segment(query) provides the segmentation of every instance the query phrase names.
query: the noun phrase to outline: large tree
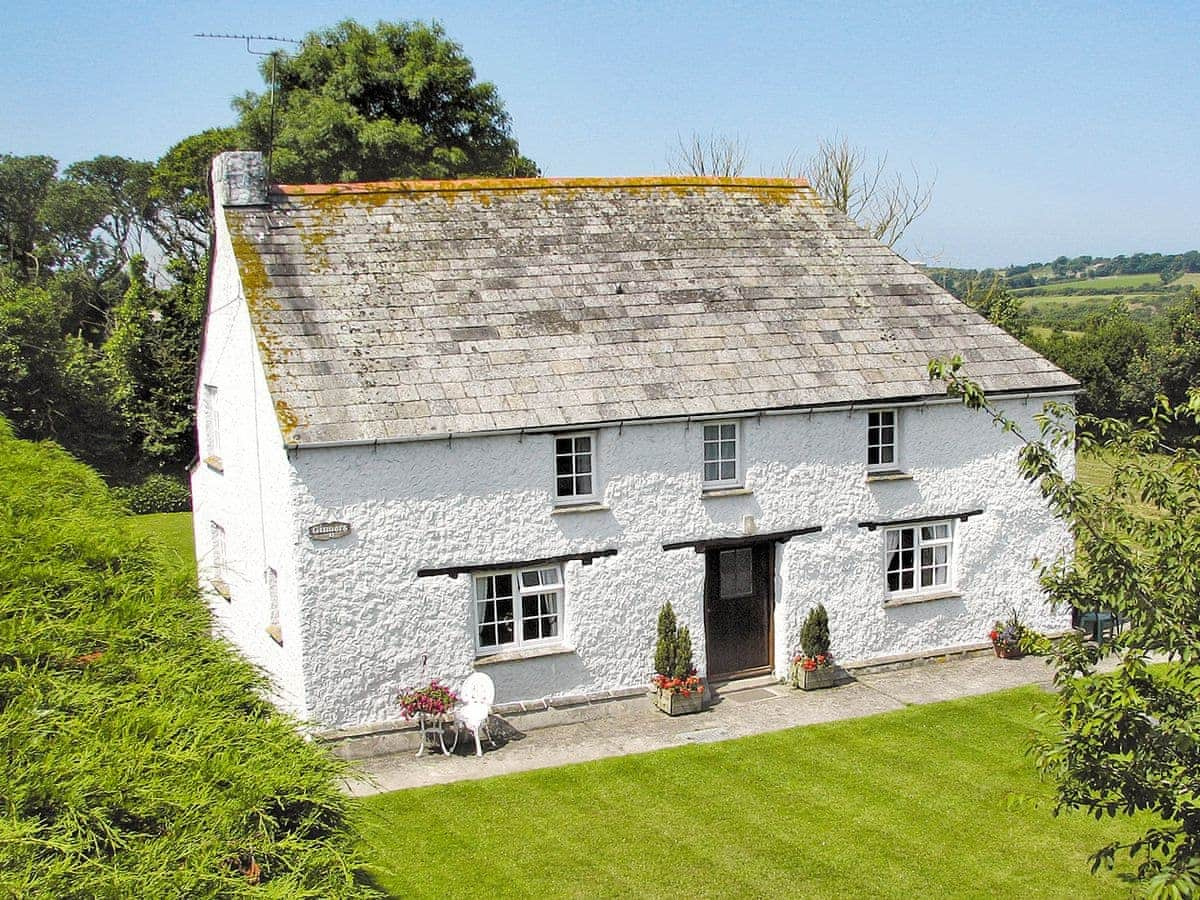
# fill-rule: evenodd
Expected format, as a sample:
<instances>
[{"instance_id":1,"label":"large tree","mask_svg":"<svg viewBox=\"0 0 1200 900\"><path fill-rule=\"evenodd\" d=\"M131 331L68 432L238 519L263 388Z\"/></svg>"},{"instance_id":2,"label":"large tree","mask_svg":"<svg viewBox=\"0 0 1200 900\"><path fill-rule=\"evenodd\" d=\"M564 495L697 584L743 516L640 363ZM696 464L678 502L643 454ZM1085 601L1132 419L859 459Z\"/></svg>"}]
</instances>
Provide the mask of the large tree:
<instances>
[{"instance_id":1,"label":"large tree","mask_svg":"<svg viewBox=\"0 0 1200 900\"><path fill-rule=\"evenodd\" d=\"M1112 642L1118 666L1108 673L1096 669L1102 650L1076 633L1046 647L1055 663L1056 705L1033 749L1039 768L1056 785L1058 810L1077 809L1099 816L1138 815L1139 838L1099 848L1093 856L1093 866L1111 865L1117 852L1127 851L1151 897L1188 897L1200 892L1200 452L1193 446L1172 444L1168 435L1186 422L1194 429L1200 422L1200 389L1193 389L1179 406L1161 396L1139 424L1074 415L1069 408L1052 405L1040 419L1040 435L1025 434L960 373L961 360L934 361L929 369L971 408L986 410L1000 426L1024 442L1019 464L1025 477L1039 487L1053 511L1068 523L1076 541L1073 556L1040 563L1041 581L1050 601L1061 609L1103 611L1125 623ZM1071 452L1100 453L1115 464L1110 481L1101 487L1073 480L1059 462Z\"/></svg>"},{"instance_id":2,"label":"large tree","mask_svg":"<svg viewBox=\"0 0 1200 900\"><path fill-rule=\"evenodd\" d=\"M295 56L276 54L264 60L261 69L269 90L246 94L233 101L247 145L271 150L272 179L291 182L326 182L404 178L450 178L473 175L525 176L538 174L534 163L520 154L503 104L493 83L476 81L474 68L459 45L448 39L440 25L415 22L379 23L371 30L351 20L307 36ZM273 99L270 84L273 72L277 87Z\"/></svg>"}]
</instances>

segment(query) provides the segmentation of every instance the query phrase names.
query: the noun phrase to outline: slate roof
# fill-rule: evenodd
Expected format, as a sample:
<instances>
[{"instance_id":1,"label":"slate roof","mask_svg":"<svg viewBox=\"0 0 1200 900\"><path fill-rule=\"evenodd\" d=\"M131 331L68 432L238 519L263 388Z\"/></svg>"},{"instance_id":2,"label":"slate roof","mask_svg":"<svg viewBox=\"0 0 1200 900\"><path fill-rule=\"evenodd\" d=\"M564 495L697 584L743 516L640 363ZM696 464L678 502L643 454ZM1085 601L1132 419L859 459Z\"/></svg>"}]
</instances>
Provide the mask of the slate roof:
<instances>
[{"instance_id":1,"label":"slate roof","mask_svg":"<svg viewBox=\"0 0 1200 900\"><path fill-rule=\"evenodd\" d=\"M273 187L269 205L223 210L284 436L288 444L383 440L944 395L925 375L928 359L962 354L966 372L990 392L1075 389L1076 381L962 304L840 213L822 206L811 188L799 180L672 178L494 180Z\"/></svg>"}]
</instances>

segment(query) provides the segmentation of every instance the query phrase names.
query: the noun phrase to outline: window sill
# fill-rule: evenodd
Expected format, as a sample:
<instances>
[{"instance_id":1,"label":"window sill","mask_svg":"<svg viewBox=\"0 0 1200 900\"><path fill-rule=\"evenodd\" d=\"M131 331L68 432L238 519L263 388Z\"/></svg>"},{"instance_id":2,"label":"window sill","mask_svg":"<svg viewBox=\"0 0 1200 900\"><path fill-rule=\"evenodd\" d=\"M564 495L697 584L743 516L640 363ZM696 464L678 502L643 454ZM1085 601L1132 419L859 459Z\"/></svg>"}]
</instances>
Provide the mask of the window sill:
<instances>
[{"instance_id":1,"label":"window sill","mask_svg":"<svg viewBox=\"0 0 1200 900\"><path fill-rule=\"evenodd\" d=\"M224 470L223 463L221 457L211 456L204 459L205 465L212 470L223 474Z\"/></svg>"},{"instance_id":2,"label":"window sill","mask_svg":"<svg viewBox=\"0 0 1200 900\"><path fill-rule=\"evenodd\" d=\"M562 645L556 645L533 648L503 651L479 656L474 660L474 667L487 666L507 662L519 661L551 656L567 654L573 654L575 650L574 646Z\"/></svg>"},{"instance_id":3,"label":"window sill","mask_svg":"<svg viewBox=\"0 0 1200 900\"><path fill-rule=\"evenodd\" d=\"M609 506L602 502L588 502L588 503L556 505L551 511L551 515L567 515L577 513L597 512L610 510Z\"/></svg>"},{"instance_id":4,"label":"window sill","mask_svg":"<svg viewBox=\"0 0 1200 900\"><path fill-rule=\"evenodd\" d=\"M750 488L732 486L730 487L715 487L702 489L701 495L701 499L707 499L738 496L748 496L753 495L754 491Z\"/></svg>"},{"instance_id":5,"label":"window sill","mask_svg":"<svg viewBox=\"0 0 1200 900\"><path fill-rule=\"evenodd\" d=\"M893 469L892 471L868 471L866 478L867 483L877 482L890 481L912 480L914 476L910 473Z\"/></svg>"},{"instance_id":6,"label":"window sill","mask_svg":"<svg viewBox=\"0 0 1200 900\"><path fill-rule=\"evenodd\" d=\"M272 640L280 646L283 646L283 640L281 627L277 625L267 626L265 630Z\"/></svg>"},{"instance_id":7,"label":"window sill","mask_svg":"<svg viewBox=\"0 0 1200 900\"><path fill-rule=\"evenodd\" d=\"M231 590L227 583L222 579L218 578L213 578L210 583L215 592L227 601L231 601Z\"/></svg>"},{"instance_id":8,"label":"window sill","mask_svg":"<svg viewBox=\"0 0 1200 900\"><path fill-rule=\"evenodd\" d=\"M889 600L884 603L884 608L889 608L921 603L941 600L954 599L961 599L963 595L961 592L954 590L948 590L939 592L902 597Z\"/></svg>"}]
</instances>

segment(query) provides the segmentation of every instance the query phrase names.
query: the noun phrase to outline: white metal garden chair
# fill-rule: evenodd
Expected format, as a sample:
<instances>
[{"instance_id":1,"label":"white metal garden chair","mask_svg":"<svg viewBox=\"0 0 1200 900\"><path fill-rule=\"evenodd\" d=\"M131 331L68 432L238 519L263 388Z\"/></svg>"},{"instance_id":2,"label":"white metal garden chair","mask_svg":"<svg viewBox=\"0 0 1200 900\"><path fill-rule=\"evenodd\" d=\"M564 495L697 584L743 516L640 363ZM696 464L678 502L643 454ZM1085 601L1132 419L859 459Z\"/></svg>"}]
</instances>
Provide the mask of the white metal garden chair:
<instances>
[{"instance_id":1,"label":"white metal garden chair","mask_svg":"<svg viewBox=\"0 0 1200 900\"><path fill-rule=\"evenodd\" d=\"M481 732L485 735L491 745L495 747L495 742L488 728L488 722L495 697L495 687L491 678L485 673L477 672L467 678L459 692L460 702L454 709L453 713L455 721L473 735L478 756L482 756L480 737Z\"/></svg>"}]
</instances>

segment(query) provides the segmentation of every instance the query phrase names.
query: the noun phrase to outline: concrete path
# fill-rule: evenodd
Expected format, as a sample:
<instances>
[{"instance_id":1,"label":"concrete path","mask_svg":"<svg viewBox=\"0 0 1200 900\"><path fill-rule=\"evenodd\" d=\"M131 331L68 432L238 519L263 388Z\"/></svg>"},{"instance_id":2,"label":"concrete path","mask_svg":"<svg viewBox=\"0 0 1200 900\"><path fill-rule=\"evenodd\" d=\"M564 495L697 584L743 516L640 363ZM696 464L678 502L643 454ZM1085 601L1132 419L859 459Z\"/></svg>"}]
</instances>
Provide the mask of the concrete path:
<instances>
[{"instance_id":1,"label":"concrete path","mask_svg":"<svg viewBox=\"0 0 1200 900\"><path fill-rule=\"evenodd\" d=\"M457 754L415 756L413 751L356 761L352 765L357 775L343 785L352 796L362 796L415 787L481 778L615 756L652 751L685 744L724 740L809 724L866 716L901 708L991 692L1027 684L1051 685L1052 670L1044 658L1030 657L1019 660L998 660L991 656L976 656L864 675L828 690L806 692L771 682L748 683L721 695L700 714L671 718L656 710L646 697L612 704L612 713L601 719L516 733L494 750L484 742L484 757L466 755L467 739L460 742Z\"/></svg>"}]
</instances>

